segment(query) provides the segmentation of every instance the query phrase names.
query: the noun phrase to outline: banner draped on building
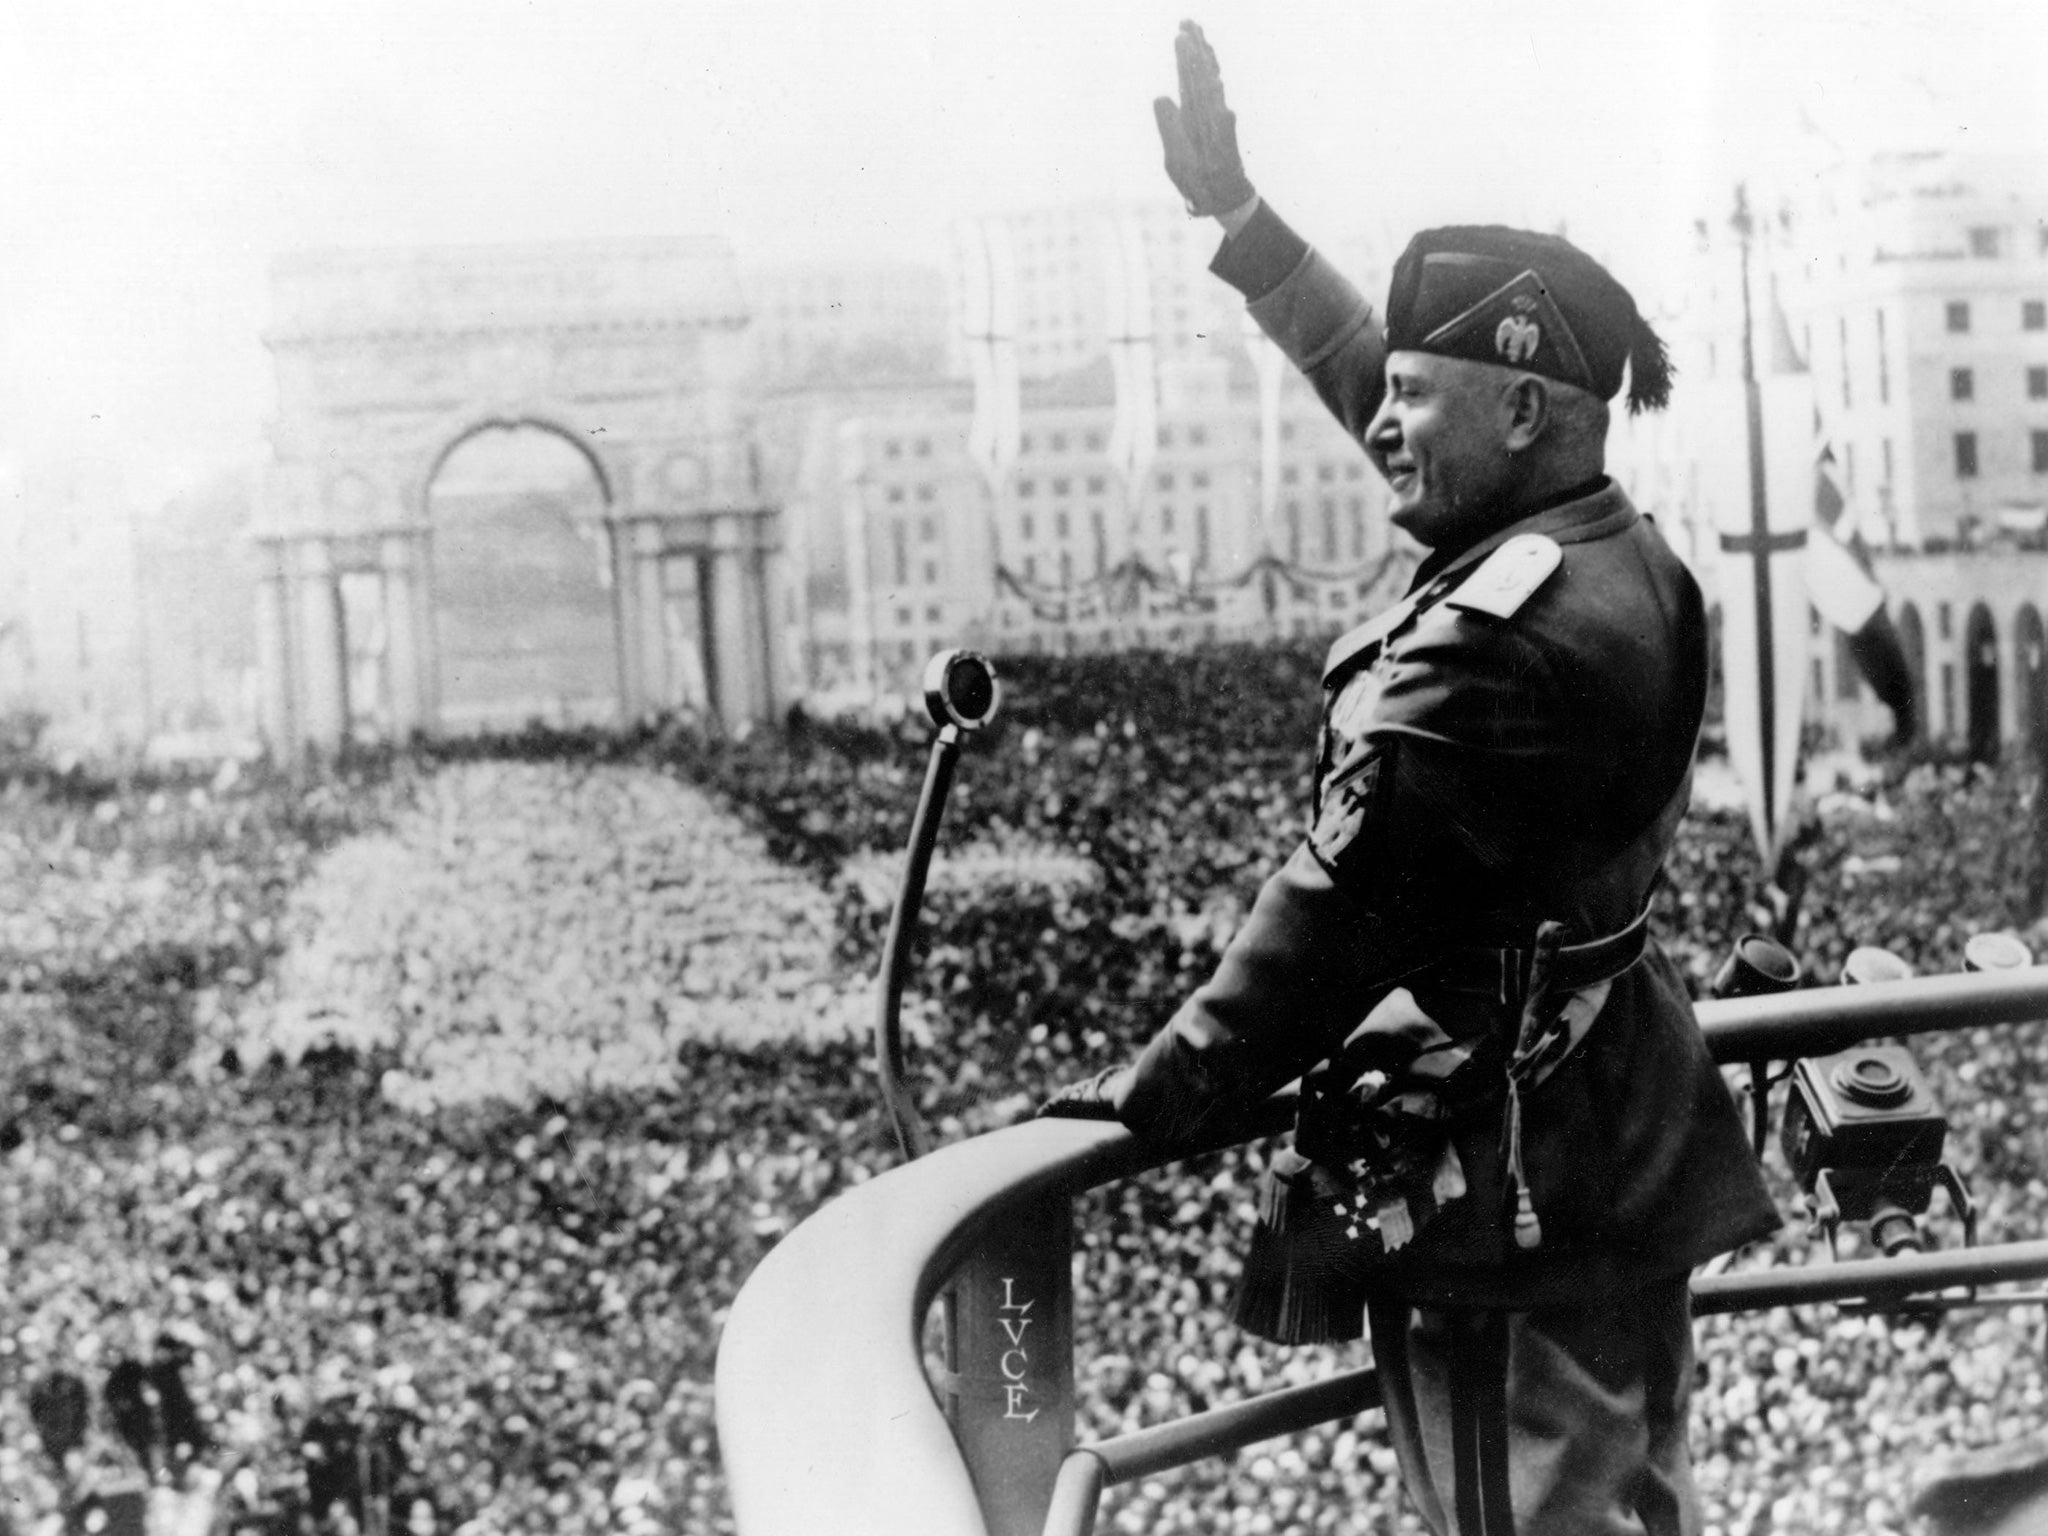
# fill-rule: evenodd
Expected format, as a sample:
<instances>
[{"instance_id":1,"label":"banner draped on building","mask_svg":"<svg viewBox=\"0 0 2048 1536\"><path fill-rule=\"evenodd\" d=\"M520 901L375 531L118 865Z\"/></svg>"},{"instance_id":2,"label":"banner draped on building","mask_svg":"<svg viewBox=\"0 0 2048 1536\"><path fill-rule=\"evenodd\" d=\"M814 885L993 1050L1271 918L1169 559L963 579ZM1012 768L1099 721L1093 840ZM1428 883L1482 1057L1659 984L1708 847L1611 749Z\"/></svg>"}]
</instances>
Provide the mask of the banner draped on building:
<instances>
[{"instance_id":1,"label":"banner draped on building","mask_svg":"<svg viewBox=\"0 0 2048 1536\"><path fill-rule=\"evenodd\" d=\"M1263 551L1272 552L1277 539L1276 517L1280 472L1280 409L1283 387L1290 366L1278 347L1246 310L1242 317L1242 332L1258 386L1259 406L1259 544Z\"/></svg>"},{"instance_id":2,"label":"banner draped on building","mask_svg":"<svg viewBox=\"0 0 2048 1536\"><path fill-rule=\"evenodd\" d=\"M1807 498L1782 493L1805 466L1806 436L1766 432L1766 417L1783 422L1788 401L1811 401L1810 379L1775 367L1767 384L1757 377L1747 330L1747 255L1744 266L1745 318L1743 392L1749 495L1722 501L1718 518L1718 583L1722 614L1723 710L1730 759L1747 788L1752 830L1766 869L1774 867L1791 827L1790 809L1800 746L1810 619L1805 563L1811 515Z\"/></svg>"},{"instance_id":3,"label":"banner draped on building","mask_svg":"<svg viewBox=\"0 0 2048 1536\"><path fill-rule=\"evenodd\" d=\"M1009 223L1001 218L986 218L964 224L963 299L962 327L974 388L974 411L968 437L968 454L1000 499L1019 456L1021 441L1021 393L1017 339L1019 299L1015 247Z\"/></svg>"},{"instance_id":4,"label":"banner draped on building","mask_svg":"<svg viewBox=\"0 0 2048 1536\"><path fill-rule=\"evenodd\" d=\"M1138 522L1145 484L1158 449L1159 397L1150 267L1140 224L1130 213L1111 215L1107 232L1105 327L1115 393L1115 410L1107 457L1123 483L1126 520L1125 548L1138 548Z\"/></svg>"}]
</instances>

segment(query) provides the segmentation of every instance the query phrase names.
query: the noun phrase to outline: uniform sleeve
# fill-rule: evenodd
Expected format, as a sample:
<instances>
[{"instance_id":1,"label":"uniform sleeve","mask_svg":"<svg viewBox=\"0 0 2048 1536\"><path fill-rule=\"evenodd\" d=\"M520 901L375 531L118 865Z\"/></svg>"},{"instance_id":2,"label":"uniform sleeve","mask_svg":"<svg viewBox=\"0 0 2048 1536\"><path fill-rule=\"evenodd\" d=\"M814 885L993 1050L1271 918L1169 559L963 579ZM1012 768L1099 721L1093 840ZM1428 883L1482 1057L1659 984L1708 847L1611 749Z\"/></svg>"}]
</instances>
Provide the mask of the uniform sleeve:
<instances>
[{"instance_id":1,"label":"uniform sleeve","mask_svg":"<svg viewBox=\"0 0 2048 1536\"><path fill-rule=\"evenodd\" d=\"M1548 675L1534 649L1507 632L1438 613L1441 638L1403 647L1403 662L1392 669L1370 730L1332 774L1311 836L1269 882L1209 981L1194 993L1139 1057L1118 1105L1120 1119L1138 1133L1174 1140L1191 1136L1270 1094L1326 1056L1394 985L1457 945L1484 941L1474 922L1510 871L1546 836L1543 779L1555 768L1556 730L1547 707Z\"/></svg>"},{"instance_id":2,"label":"uniform sleeve","mask_svg":"<svg viewBox=\"0 0 2048 1536\"><path fill-rule=\"evenodd\" d=\"M1209 981L1195 991L1140 1055L1116 1104L1120 1120L1140 1134L1172 1141L1190 1137L1263 1099L1320 1060L1333 1033L1339 1038L1371 1008L1404 946L1333 882L1329 872L1304 845L1267 883Z\"/></svg>"},{"instance_id":3,"label":"uniform sleeve","mask_svg":"<svg viewBox=\"0 0 2048 1536\"><path fill-rule=\"evenodd\" d=\"M1358 290L1262 202L1242 231L1224 242L1210 269L1245 295L1253 318L1310 382L1326 405L1354 439L1361 440L1383 397L1385 350L1380 321Z\"/></svg>"}]
</instances>

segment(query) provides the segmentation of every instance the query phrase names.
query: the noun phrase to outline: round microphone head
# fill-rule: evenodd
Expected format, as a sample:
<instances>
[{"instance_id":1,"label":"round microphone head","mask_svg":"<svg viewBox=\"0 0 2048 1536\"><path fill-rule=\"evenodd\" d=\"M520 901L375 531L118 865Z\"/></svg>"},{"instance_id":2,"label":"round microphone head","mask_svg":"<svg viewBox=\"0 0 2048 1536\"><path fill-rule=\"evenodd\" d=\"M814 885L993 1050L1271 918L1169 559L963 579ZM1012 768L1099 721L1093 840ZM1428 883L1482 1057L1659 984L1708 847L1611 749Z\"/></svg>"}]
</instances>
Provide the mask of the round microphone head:
<instances>
[{"instance_id":1,"label":"round microphone head","mask_svg":"<svg viewBox=\"0 0 2048 1536\"><path fill-rule=\"evenodd\" d=\"M1964 956L1965 970L1972 972L1996 971L2028 967L2034 963L2030 948L2013 934L2005 932L1987 932L1972 935L1965 945Z\"/></svg>"},{"instance_id":2,"label":"round microphone head","mask_svg":"<svg viewBox=\"0 0 2048 1536\"><path fill-rule=\"evenodd\" d=\"M1801 977L1801 968L1796 958L1775 940L1760 934L1748 934L1738 939L1733 952L1715 979L1713 990L1717 998L1735 998L1776 993L1788 990L1797 985Z\"/></svg>"},{"instance_id":3,"label":"round microphone head","mask_svg":"<svg viewBox=\"0 0 2048 1536\"><path fill-rule=\"evenodd\" d=\"M1913 967L1902 958L1888 950L1873 946L1860 946L1852 951L1844 963L1840 982L1845 985L1874 984L1909 979L1915 974Z\"/></svg>"},{"instance_id":4,"label":"round microphone head","mask_svg":"<svg viewBox=\"0 0 2048 1536\"><path fill-rule=\"evenodd\" d=\"M1000 687L993 664L977 652L955 648L935 654L928 663L923 680L925 704L934 723L941 726L951 724L969 732L981 729L995 717L1000 704Z\"/></svg>"}]
</instances>

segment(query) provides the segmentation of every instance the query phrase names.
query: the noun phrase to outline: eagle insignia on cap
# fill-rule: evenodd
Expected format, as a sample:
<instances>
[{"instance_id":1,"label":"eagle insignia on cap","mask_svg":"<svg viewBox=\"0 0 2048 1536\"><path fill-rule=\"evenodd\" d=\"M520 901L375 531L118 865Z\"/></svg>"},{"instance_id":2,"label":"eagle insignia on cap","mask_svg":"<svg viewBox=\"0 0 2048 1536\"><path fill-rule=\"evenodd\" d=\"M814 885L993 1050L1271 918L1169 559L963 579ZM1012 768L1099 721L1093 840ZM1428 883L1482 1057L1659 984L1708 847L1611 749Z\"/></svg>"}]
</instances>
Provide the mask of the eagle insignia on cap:
<instances>
[{"instance_id":1,"label":"eagle insignia on cap","mask_svg":"<svg viewBox=\"0 0 2048 1536\"><path fill-rule=\"evenodd\" d=\"M1514 314L1502 319L1496 329L1494 339L1496 351L1511 364L1518 364L1534 356L1541 344L1542 332L1538 324L1522 315Z\"/></svg>"}]
</instances>

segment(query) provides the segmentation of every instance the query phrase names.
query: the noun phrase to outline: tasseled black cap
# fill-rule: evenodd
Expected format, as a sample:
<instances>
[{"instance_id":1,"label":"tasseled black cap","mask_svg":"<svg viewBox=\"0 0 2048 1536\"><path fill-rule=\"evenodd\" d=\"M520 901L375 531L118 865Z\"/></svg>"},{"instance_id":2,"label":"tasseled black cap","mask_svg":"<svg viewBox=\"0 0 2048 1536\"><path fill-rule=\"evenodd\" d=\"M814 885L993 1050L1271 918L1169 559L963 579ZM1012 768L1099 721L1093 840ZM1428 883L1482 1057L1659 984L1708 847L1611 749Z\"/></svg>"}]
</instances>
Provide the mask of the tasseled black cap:
<instances>
[{"instance_id":1,"label":"tasseled black cap","mask_svg":"<svg viewBox=\"0 0 2048 1536\"><path fill-rule=\"evenodd\" d=\"M1631 295L1604 267L1562 237L1496 226L1453 226L1424 231L1412 240L1394 268L1387 308L1388 351L1416 350L1534 372L1612 399L1619 391L1626 366L1630 413L1662 409L1668 402L1673 371L1663 342L1642 317Z\"/></svg>"}]
</instances>

